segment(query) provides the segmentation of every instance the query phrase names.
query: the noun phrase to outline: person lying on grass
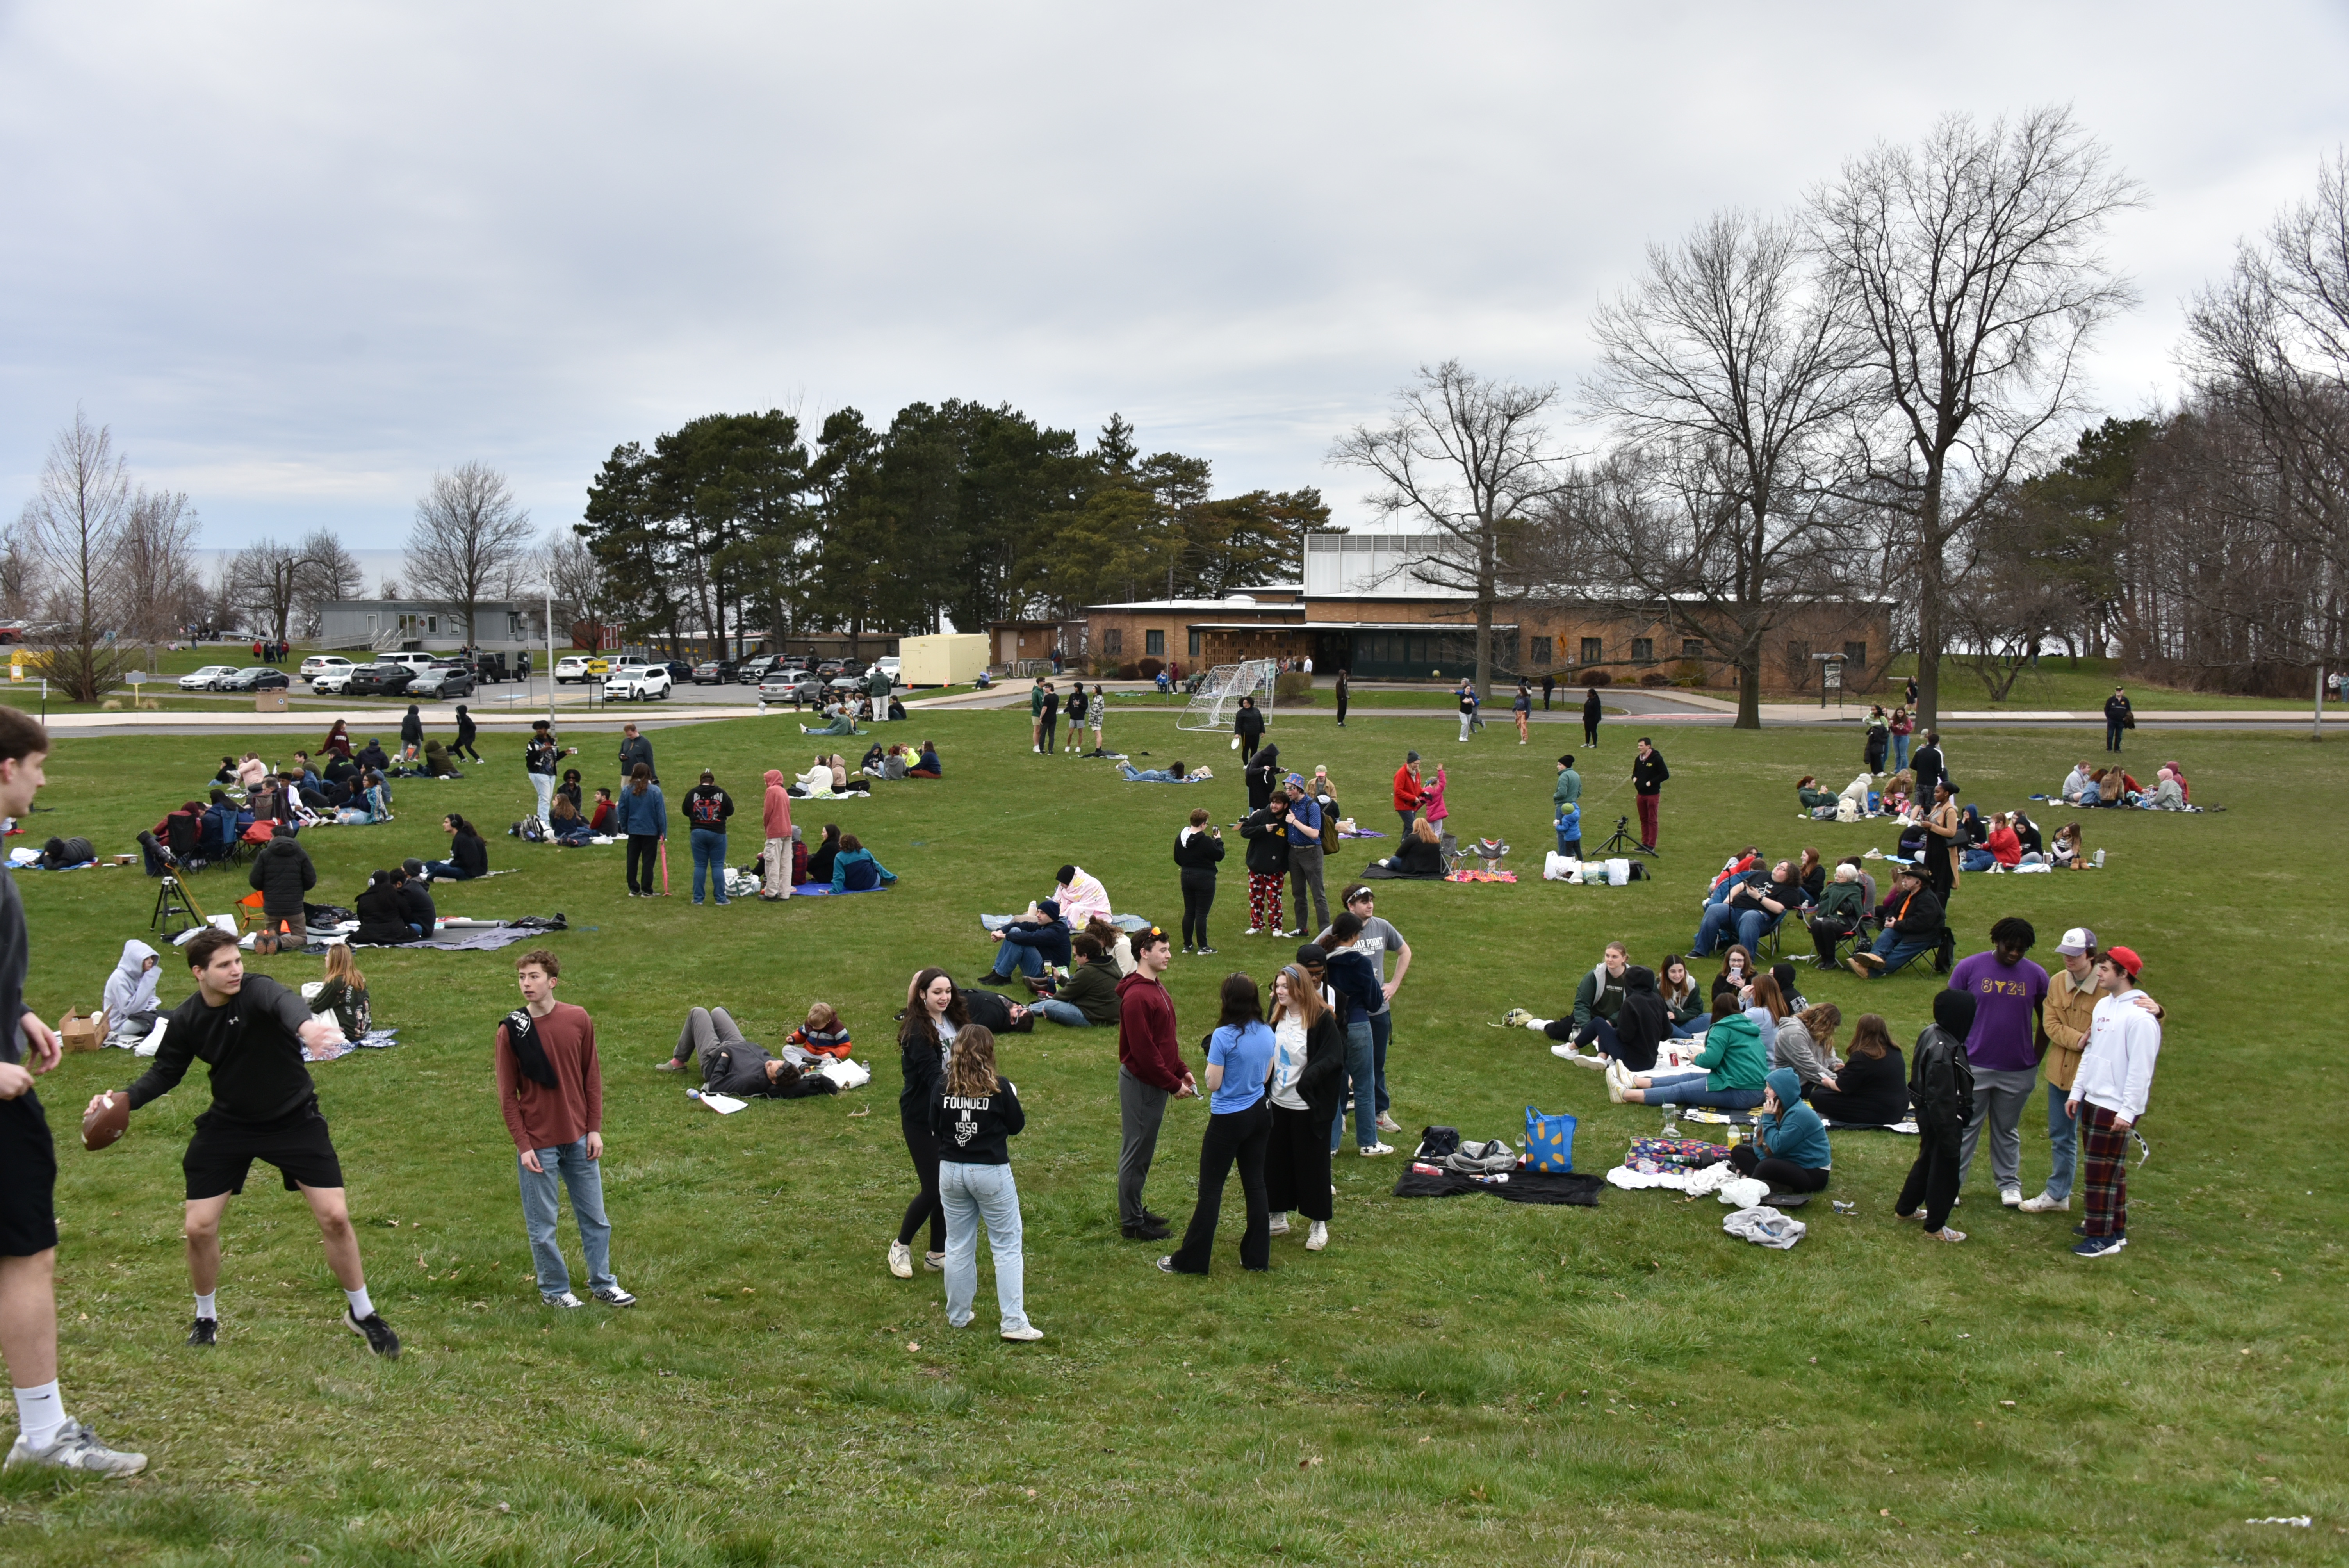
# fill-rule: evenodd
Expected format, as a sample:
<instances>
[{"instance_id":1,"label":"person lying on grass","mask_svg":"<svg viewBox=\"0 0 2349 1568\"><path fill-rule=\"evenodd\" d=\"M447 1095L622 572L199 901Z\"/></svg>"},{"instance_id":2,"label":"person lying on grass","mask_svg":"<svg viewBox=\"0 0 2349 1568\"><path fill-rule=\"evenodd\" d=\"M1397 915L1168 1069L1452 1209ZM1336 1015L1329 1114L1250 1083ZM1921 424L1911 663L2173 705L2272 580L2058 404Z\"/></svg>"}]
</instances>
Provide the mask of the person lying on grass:
<instances>
[{"instance_id":1,"label":"person lying on grass","mask_svg":"<svg viewBox=\"0 0 2349 1568\"><path fill-rule=\"evenodd\" d=\"M1186 770L1185 764L1177 758L1167 769L1136 769L1129 763L1120 763L1121 771L1126 782L1151 782L1185 784L1210 780L1213 777L1212 771L1205 768L1195 770Z\"/></svg>"},{"instance_id":2,"label":"person lying on grass","mask_svg":"<svg viewBox=\"0 0 2349 1568\"><path fill-rule=\"evenodd\" d=\"M838 1084L817 1069L803 1070L788 1060L772 1056L743 1037L724 1006L708 1009L697 1006L688 1011L672 1057L657 1066L657 1071L679 1071L690 1062L699 1066L705 1091L740 1098L792 1099L838 1093Z\"/></svg>"}]
</instances>

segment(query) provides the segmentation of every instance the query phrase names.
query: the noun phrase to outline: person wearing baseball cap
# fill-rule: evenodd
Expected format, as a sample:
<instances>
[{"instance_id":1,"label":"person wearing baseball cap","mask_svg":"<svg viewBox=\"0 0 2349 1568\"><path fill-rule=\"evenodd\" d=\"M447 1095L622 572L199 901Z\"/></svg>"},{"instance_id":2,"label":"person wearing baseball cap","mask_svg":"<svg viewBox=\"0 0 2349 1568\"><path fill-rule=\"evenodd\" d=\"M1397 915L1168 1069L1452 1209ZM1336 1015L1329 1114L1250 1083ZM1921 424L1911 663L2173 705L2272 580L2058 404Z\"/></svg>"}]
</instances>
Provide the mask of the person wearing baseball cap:
<instances>
[{"instance_id":1,"label":"person wearing baseball cap","mask_svg":"<svg viewBox=\"0 0 2349 1568\"><path fill-rule=\"evenodd\" d=\"M2018 1205L2023 1212L2067 1212L2076 1168L2077 1127L2065 1107L2089 1033L2095 1005L2101 995L2093 975L2097 941L2092 929L2067 929L2055 947L2064 965L2050 980L2042 1014L2043 1062L2046 1087L2047 1124L2052 1160L2051 1173L2042 1192Z\"/></svg>"},{"instance_id":2,"label":"person wearing baseball cap","mask_svg":"<svg viewBox=\"0 0 2349 1568\"><path fill-rule=\"evenodd\" d=\"M2089 1037L2066 1102L2067 1112L2080 1123L2084 1148L2086 1220L2075 1255L2090 1259L2116 1255L2126 1244L2126 1160L2127 1134L2146 1110L2160 1046L2160 1019L2139 1005L2142 961L2132 949L2116 945L2097 956L2092 970L2100 996L2093 1011Z\"/></svg>"},{"instance_id":3,"label":"person wearing baseball cap","mask_svg":"<svg viewBox=\"0 0 2349 1568\"><path fill-rule=\"evenodd\" d=\"M1392 801L1400 820L1402 831L1406 838L1410 835L1423 792L1420 766L1421 755L1414 750L1409 750L1403 764L1397 769L1393 779Z\"/></svg>"}]
</instances>

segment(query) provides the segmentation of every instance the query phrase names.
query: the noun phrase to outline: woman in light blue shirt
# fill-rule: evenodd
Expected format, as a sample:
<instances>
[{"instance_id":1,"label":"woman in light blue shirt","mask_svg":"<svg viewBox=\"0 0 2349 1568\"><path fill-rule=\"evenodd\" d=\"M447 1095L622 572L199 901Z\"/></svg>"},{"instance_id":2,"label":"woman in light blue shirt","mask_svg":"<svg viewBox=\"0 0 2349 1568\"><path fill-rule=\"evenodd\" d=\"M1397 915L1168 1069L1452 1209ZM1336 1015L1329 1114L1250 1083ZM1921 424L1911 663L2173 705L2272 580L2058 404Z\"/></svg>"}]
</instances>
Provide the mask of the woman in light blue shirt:
<instances>
[{"instance_id":1,"label":"woman in light blue shirt","mask_svg":"<svg viewBox=\"0 0 2349 1568\"><path fill-rule=\"evenodd\" d=\"M1223 1191L1233 1165L1237 1162L1246 1202L1247 1222L1239 1252L1243 1267L1261 1272L1269 1268L1269 1214L1265 1167L1272 1126L1267 1093L1276 1048L1275 1034L1264 1021L1259 987L1247 975L1234 973L1222 983L1220 1021L1210 1039L1204 1083L1210 1095L1210 1119L1202 1141L1197 1204L1180 1249L1157 1263L1162 1272L1208 1274Z\"/></svg>"}]
</instances>

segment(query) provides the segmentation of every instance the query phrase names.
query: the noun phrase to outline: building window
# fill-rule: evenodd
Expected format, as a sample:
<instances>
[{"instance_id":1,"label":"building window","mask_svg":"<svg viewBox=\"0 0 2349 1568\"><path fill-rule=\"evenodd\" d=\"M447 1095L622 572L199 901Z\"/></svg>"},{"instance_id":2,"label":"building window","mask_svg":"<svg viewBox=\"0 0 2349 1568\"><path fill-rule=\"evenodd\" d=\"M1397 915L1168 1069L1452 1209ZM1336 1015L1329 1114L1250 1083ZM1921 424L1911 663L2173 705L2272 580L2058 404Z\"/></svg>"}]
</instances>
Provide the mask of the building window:
<instances>
[{"instance_id":1,"label":"building window","mask_svg":"<svg viewBox=\"0 0 2349 1568\"><path fill-rule=\"evenodd\" d=\"M1632 642L1632 658L1635 663L1651 663L1654 659L1654 646L1653 640L1649 638L1635 638Z\"/></svg>"},{"instance_id":2,"label":"building window","mask_svg":"<svg viewBox=\"0 0 2349 1568\"><path fill-rule=\"evenodd\" d=\"M1603 662L1603 650L1601 639L1595 637L1585 637L1580 640L1580 663L1584 665L1594 665Z\"/></svg>"},{"instance_id":3,"label":"building window","mask_svg":"<svg viewBox=\"0 0 2349 1568\"><path fill-rule=\"evenodd\" d=\"M1165 633L1159 629L1145 630L1145 655L1150 656L1164 657L1165 651Z\"/></svg>"},{"instance_id":4,"label":"building window","mask_svg":"<svg viewBox=\"0 0 2349 1568\"><path fill-rule=\"evenodd\" d=\"M439 618L437 614L426 616L426 626L428 634L438 634L439 629L438 625Z\"/></svg>"},{"instance_id":5,"label":"building window","mask_svg":"<svg viewBox=\"0 0 2349 1568\"><path fill-rule=\"evenodd\" d=\"M1546 636L1537 636L1530 639L1531 646L1531 665L1543 669L1550 668L1553 661L1552 639Z\"/></svg>"},{"instance_id":6,"label":"building window","mask_svg":"<svg viewBox=\"0 0 2349 1568\"><path fill-rule=\"evenodd\" d=\"M1844 657L1846 662L1857 669L1864 668L1867 663L1867 645L1863 642L1845 642L1844 646Z\"/></svg>"},{"instance_id":7,"label":"building window","mask_svg":"<svg viewBox=\"0 0 2349 1568\"><path fill-rule=\"evenodd\" d=\"M1188 633L1187 646L1187 655L1194 659L1200 658L1202 652L1203 634L1196 630L1192 630Z\"/></svg>"},{"instance_id":8,"label":"building window","mask_svg":"<svg viewBox=\"0 0 2349 1568\"><path fill-rule=\"evenodd\" d=\"M522 614L511 612L507 615L508 636L510 640L521 640L523 635L523 625Z\"/></svg>"},{"instance_id":9,"label":"building window","mask_svg":"<svg viewBox=\"0 0 2349 1568\"><path fill-rule=\"evenodd\" d=\"M1104 630L1102 637L1103 649L1105 655L1114 658L1123 655L1123 628L1111 627Z\"/></svg>"},{"instance_id":10,"label":"building window","mask_svg":"<svg viewBox=\"0 0 2349 1568\"><path fill-rule=\"evenodd\" d=\"M1681 652L1683 658L1690 659L1702 659L1704 655L1704 644L1701 639L1688 638L1682 640Z\"/></svg>"}]
</instances>

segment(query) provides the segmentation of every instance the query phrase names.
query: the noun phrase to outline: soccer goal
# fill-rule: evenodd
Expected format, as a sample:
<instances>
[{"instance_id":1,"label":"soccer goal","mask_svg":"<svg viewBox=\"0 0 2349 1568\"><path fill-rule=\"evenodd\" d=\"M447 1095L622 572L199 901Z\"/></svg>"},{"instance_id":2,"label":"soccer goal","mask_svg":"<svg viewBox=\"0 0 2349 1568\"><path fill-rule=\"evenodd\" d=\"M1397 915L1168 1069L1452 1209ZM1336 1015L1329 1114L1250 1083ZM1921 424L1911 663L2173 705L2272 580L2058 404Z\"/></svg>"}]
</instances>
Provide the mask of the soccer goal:
<instances>
[{"instance_id":1,"label":"soccer goal","mask_svg":"<svg viewBox=\"0 0 2349 1568\"><path fill-rule=\"evenodd\" d=\"M1178 719L1177 727L1182 730L1208 731L1228 730L1241 696L1254 695L1259 707L1269 710L1273 701L1276 664L1274 660L1255 660L1214 667Z\"/></svg>"}]
</instances>

